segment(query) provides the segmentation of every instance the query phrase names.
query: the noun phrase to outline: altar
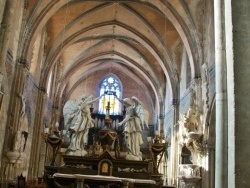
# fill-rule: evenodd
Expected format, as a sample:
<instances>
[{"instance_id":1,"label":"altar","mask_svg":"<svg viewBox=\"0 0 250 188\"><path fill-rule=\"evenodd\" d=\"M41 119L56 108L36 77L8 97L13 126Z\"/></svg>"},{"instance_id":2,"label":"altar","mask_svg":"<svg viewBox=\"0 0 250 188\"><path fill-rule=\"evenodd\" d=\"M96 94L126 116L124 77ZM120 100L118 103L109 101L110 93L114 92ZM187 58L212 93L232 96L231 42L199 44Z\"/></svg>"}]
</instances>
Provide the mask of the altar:
<instances>
[{"instance_id":1,"label":"altar","mask_svg":"<svg viewBox=\"0 0 250 188\"><path fill-rule=\"evenodd\" d=\"M132 187L137 188L141 187L146 188L152 188L156 187L156 183L154 180L136 179L126 178L122 178L111 176L95 175L91 175L71 174L66 174L56 173L53 175L54 181L54 185L58 187L62 187L69 186L82 188L87 187L87 188L94 187L112 187L127 188ZM67 183L66 185L64 184Z\"/></svg>"},{"instance_id":2,"label":"altar","mask_svg":"<svg viewBox=\"0 0 250 188\"><path fill-rule=\"evenodd\" d=\"M90 116L86 116L86 112L90 113L87 106L84 112L79 112L81 119L71 119L78 117L71 114L75 110L67 110L75 105L71 100L69 104L65 104L65 122L71 125L71 136L69 145L65 153L60 153L64 164L61 166L54 166L56 157L61 147L64 142L63 137L57 130L51 135L45 135L46 141L53 147L53 157L50 165L45 166L45 177L48 187L55 188L53 187L96 188L160 188L162 185L162 174L158 173L159 162L160 162L167 145L163 143L161 137L158 135L148 141L148 157L143 156L140 150L142 126L148 126L147 119L142 112L145 113L145 109L143 109L136 97L132 97L138 109L130 104L127 99L123 101L129 111L119 125L126 124L122 134L125 135L128 151L121 151L120 142L120 136L112 127L112 120L109 114L109 102L107 108L107 112L105 116L105 125L99 131L95 130L96 135L92 146L86 144L89 131L88 125L91 128L93 122ZM71 122L82 122L74 124ZM83 98L84 101L89 98ZM136 115L136 113L142 113ZM86 125L85 123L91 123Z\"/></svg>"},{"instance_id":3,"label":"altar","mask_svg":"<svg viewBox=\"0 0 250 188\"><path fill-rule=\"evenodd\" d=\"M153 174L152 161L137 161L120 159L116 159L110 152L106 151L101 156L97 157L71 156L65 155L63 156L65 164L66 165L58 167L52 166L45 166L46 182L47 180L48 187L66 187L64 186L73 187L83 187L96 188L100 186L109 187L118 187L139 188L156 188L160 187L161 183L161 174Z\"/></svg>"}]
</instances>

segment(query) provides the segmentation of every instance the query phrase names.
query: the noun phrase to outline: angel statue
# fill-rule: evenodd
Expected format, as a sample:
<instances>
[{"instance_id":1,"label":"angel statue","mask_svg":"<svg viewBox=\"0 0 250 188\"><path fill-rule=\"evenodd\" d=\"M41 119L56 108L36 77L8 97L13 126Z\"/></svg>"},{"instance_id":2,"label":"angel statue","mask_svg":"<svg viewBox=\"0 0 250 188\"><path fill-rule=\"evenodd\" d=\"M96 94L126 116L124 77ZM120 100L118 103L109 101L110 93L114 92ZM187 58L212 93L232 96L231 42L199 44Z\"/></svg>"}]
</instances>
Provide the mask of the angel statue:
<instances>
[{"instance_id":1,"label":"angel statue","mask_svg":"<svg viewBox=\"0 0 250 188\"><path fill-rule=\"evenodd\" d=\"M126 155L126 159L131 160L138 160L138 161L142 160L142 154L140 150L140 145L144 144L143 143L142 137L141 133L145 125L148 129L148 113L141 103L136 97L132 97L131 99L127 98L126 98L122 100L117 99L124 104L126 108L126 111L125 118L120 122L118 124L120 127L123 123L125 125L124 132L126 144L128 151L128 155Z\"/></svg>"},{"instance_id":2,"label":"angel statue","mask_svg":"<svg viewBox=\"0 0 250 188\"><path fill-rule=\"evenodd\" d=\"M91 104L100 99L103 95L100 96L93 100L92 99L92 95L90 96L85 96L85 95L81 97L81 100L79 104L78 105L75 99L67 101L64 106L63 110L64 120L64 125L67 132L66 134L69 134L70 139L70 143L68 149L68 154L71 155L78 155L83 156L87 153L84 148L87 143L89 128L93 127L94 125L94 121L91 116L90 107Z\"/></svg>"}]
</instances>

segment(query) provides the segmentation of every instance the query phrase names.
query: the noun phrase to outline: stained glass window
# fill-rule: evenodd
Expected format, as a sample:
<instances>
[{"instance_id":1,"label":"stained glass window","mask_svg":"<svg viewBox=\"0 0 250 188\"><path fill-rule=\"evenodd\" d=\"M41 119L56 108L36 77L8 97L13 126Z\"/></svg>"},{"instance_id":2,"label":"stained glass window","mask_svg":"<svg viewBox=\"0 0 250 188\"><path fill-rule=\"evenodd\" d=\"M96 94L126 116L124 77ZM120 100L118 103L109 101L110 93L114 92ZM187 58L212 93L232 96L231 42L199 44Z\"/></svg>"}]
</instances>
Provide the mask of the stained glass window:
<instances>
[{"instance_id":1,"label":"stained glass window","mask_svg":"<svg viewBox=\"0 0 250 188\"><path fill-rule=\"evenodd\" d=\"M107 77L100 83L99 88L100 90L99 95L106 94L101 99L99 102L99 113L102 114L106 114L106 109L109 103L110 109L110 115L117 115L120 113L121 109L121 103L117 100L115 96L117 96L117 98L121 98L121 85L118 79L116 78L112 75L111 75Z\"/></svg>"}]
</instances>

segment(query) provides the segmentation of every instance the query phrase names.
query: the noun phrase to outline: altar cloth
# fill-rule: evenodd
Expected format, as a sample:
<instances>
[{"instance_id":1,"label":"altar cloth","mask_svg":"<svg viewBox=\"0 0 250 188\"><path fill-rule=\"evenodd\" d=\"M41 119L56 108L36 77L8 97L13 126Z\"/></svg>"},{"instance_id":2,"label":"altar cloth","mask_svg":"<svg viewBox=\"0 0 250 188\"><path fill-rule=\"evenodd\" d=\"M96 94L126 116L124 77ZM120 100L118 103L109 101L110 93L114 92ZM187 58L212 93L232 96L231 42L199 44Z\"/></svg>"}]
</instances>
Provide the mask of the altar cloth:
<instances>
[{"instance_id":1,"label":"altar cloth","mask_svg":"<svg viewBox=\"0 0 250 188\"><path fill-rule=\"evenodd\" d=\"M156 181L152 180L140 179L122 178L113 176L93 175L74 174L68 174L56 173L52 176L55 178L70 178L80 180L86 180L84 179L93 180L105 181L122 182L129 182L135 184L133 183L144 184L156 184Z\"/></svg>"}]
</instances>

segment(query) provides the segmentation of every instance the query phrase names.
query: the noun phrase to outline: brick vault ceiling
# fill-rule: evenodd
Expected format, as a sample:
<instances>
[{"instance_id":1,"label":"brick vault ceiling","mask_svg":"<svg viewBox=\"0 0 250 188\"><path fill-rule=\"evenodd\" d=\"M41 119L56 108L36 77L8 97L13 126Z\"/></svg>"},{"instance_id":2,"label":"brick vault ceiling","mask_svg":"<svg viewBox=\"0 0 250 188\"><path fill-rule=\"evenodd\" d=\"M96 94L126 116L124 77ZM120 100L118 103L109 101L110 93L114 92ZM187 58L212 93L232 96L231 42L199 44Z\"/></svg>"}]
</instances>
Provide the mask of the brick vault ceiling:
<instances>
[{"instance_id":1,"label":"brick vault ceiling","mask_svg":"<svg viewBox=\"0 0 250 188\"><path fill-rule=\"evenodd\" d=\"M42 30L46 29L47 33L47 38L45 50L46 58L44 72L44 83L46 79L48 71L56 62L60 61L62 69L62 78L66 83L68 88L73 88L83 77L105 67L114 67L135 77L156 93L165 89L168 83L174 96L175 94L175 85L178 83L181 66L181 57L183 46L187 53L189 58L192 76L199 74L198 65L200 62L200 41L199 36L202 29L200 17L203 0L184 0L180 1L174 0L163 1L155 0L123 0L119 1L103 0L61 0L57 1L53 0L33 0L28 2L27 7L30 17L28 20L29 28L31 35L28 46L26 50L26 56L32 53L31 50L37 37Z\"/></svg>"}]
</instances>

